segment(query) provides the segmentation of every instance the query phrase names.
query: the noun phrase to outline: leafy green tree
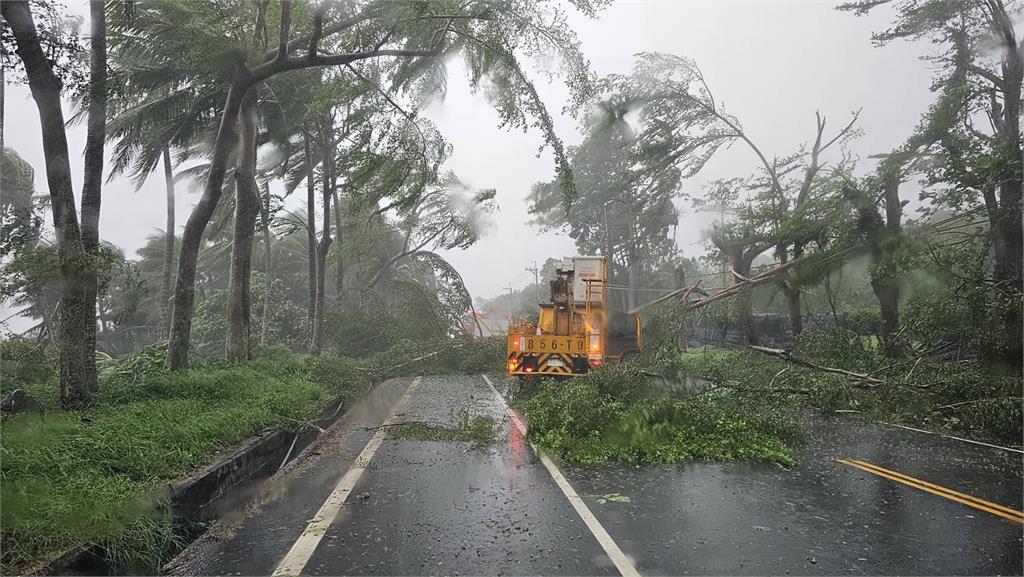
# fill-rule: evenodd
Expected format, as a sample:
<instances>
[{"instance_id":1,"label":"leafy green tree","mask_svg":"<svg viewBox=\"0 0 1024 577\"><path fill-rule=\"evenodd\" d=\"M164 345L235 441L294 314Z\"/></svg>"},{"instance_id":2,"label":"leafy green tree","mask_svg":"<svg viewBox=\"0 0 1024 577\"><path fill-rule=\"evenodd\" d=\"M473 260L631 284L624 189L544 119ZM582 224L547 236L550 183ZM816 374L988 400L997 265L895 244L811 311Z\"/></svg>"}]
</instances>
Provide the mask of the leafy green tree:
<instances>
[{"instance_id":1,"label":"leafy green tree","mask_svg":"<svg viewBox=\"0 0 1024 577\"><path fill-rule=\"evenodd\" d=\"M1019 367L1022 359L1021 332L1021 306L1024 233L1022 229L1022 176L1024 172L1021 133L1021 87L1024 80L1024 44L1018 39L1014 22L1019 22L1022 6L1000 0L904 0L894 3L896 16L892 26L873 35L876 44L883 45L893 41L926 39L939 48L939 53L925 57L937 66L933 88L938 97L923 116L915 133L891 157L891 163L900 169L915 159L924 159L928 162L916 169L924 172L933 186L931 194L937 208L983 206L989 220L996 301L1005 312L1001 325L1009 345L1005 359ZM842 4L839 9L866 14L882 2L864 0Z\"/></svg>"},{"instance_id":2,"label":"leafy green tree","mask_svg":"<svg viewBox=\"0 0 1024 577\"><path fill-rule=\"evenodd\" d=\"M0 179L3 183L3 194L0 198L0 259L10 258L24 247L33 247L40 237L41 219L35 209L34 192L34 168L14 150L8 148L0 150Z\"/></svg>"},{"instance_id":3,"label":"leafy green tree","mask_svg":"<svg viewBox=\"0 0 1024 577\"><path fill-rule=\"evenodd\" d=\"M400 247L381 264L364 285L364 290L372 289L388 271L401 261L425 251L428 247L433 250L467 248L479 238L482 221L494 208L495 190L470 191L452 174L446 174L441 181L430 186L427 191L418 195L415 204L400 212L399 229L404 233Z\"/></svg>"},{"instance_id":4,"label":"leafy green tree","mask_svg":"<svg viewBox=\"0 0 1024 577\"><path fill-rule=\"evenodd\" d=\"M530 209L536 223L545 229L565 229L576 242L580 254L600 253L608 256L611 280L626 286L624 307L632 310L636 305L636 290L642 284L649 287L655 286L658 274L675 256L674 230L678 223L678 215L672 200L680 195L680 169L667 169L647 163L649 156L625 119L625 110L611 110L614 104L606 102L587 116L587 134L583 142L569 150L570 163L580 192L575 202L566 209L562 200L559 181L535 184L529 197Z\"/></svg>"},{"instance_id":5,"label":"leafy green tree","mask_svg":"<svg viewBox=\"0 0 1024 577\"><path fill-rule=\"evenodd\" d=\"M760 174L755 178L723 180L712 184L703 205L726 205L738 216L733 223L720 223L712 232L712 242L732 268L735 284L748 277L754 260L772 247L781 263L802 257L809 242L821 240L836 188L826 185L835 171L843 172L848 161L844 155L833 169L823 173L825 152L853 137L857 114L833 135L826 135L826 119L816 113L816 130L811 144L786 157L769 157L742 128L742 124L719 104L696 63L684 57L657 53L641 53L630 75L613 75L599 82L606 100L601 104L605 123L624 126L628 113L636 111L638 127L629 161L596 163L601 176L624 173L623 168L644 175L629 187L633 190L643 190L642 183L660 183L669 199L677 191L679 179L695 175L721 146L740 141L754 154L760 166ZM788 302L792 329L795 334L802 330L800 287L792 274L782 274L779 279ZM748 342L756 343L749 295L741 295L740 312ZM665 206L656 202L651 204L655 213L666 214ZM742 196L747 198L746 205L740 203ZM617 168L605 170L604 165Z\"/></svg>"},{"instance_id":6,"label":"leafy green tree","mask_svg":"<svg viewBox=\"0 0 1024 577\"><path fill-rule=\"evenodd\" d=\"M572 192L571 176L551 121L519 63L516 53L531 57L545 56L552 51L562 56L563 69L559 71L578 100L589 90L589 72L559 8L539 0L494 4L487 2L454 3L443 1L410 4L375 1L340 4L324 2L308 12L304 4L294 4L287 0L272 5L229 2L228 17L221 22L221 45L231 44L218 78L228 89L211 155L210 167L203 195L185 227L177 275L168 364L173 370L187 365L190 320L194 301L195 265L201 239L221 195L229 159L239 142L243 108L249 93L276 75L312 68L351 65L372 60L398 58L390 83L394 87L437 89L445 57L461 54L469 64L471 80L476 87L486 84L498 88L485 92L495 103L504 125L525 128L533 119L554 149L568 197ZM166 30L143 27L135 32L172 59L181 53L211 50L209 46L196 47L189 39ZM158 16L175 8L178 25L190 30L202 27L197 15L207 10L207 2L152 2L138 7L138 11L151 11ZM595 5L581 0L576 5L591 14ZM277 16L278 27L269 26L271 15Z\"/></svg>"}]
</instances>

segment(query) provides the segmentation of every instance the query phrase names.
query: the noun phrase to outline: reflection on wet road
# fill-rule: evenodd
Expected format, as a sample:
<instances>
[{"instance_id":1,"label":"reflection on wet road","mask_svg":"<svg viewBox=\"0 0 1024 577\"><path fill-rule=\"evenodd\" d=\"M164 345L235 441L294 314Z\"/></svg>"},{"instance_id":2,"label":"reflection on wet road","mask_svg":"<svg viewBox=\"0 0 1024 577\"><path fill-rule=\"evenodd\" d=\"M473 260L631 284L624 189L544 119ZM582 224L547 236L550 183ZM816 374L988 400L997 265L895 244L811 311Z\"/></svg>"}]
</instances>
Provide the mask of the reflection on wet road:
<instances>
[{"instance_id":1,"label":"reflection on wet road","mask_svg":"<svg viewBox=\"0 0 1024 577\"><path fill-rule=\"evenodd\" d=\"M356 407L294 469L274 480L258 505L210 532L172 565L174 574L270 574L300 541L313 542L301 568L304 574L407 575L434 574L582 574L619 575L633 567L642 575L671 574L1022 574L1021 454L880 425L863 425L839 418L808 418L809 442L799 451L799 465L788 471L772 465L743 463L693 463L677 466L543 464L506 412L503 402L481 377L424 377L399 409L398 400L411 389L411 378L388 381ZM385 419L454 426L462 409L496 418L503 430L496 445L479 451L467 443L395 439L378 434ZM365 460L335 517L318 522L317 514L374 437L381 441ZM626 559L615 561L616 548Z\"/></svg>"}]
</instances>

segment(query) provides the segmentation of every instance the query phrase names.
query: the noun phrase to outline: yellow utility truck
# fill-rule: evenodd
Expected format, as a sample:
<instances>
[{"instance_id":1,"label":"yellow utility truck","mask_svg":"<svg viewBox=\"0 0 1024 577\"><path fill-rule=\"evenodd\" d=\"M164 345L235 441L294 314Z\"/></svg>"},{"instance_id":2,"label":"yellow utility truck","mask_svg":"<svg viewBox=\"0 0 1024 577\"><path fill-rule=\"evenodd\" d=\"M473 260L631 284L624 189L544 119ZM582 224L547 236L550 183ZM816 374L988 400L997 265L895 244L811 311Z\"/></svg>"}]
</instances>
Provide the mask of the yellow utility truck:
<instances>
[{"instance_id":1,"label":"yellow utility truck","mask_svg":"<svg viewBox=\"0 0 1024 577\"><path fill-rule=\"evenodd\" d=\"M606 362L615 362L631 352L639 349L641 342L641 329L639 315L630 316L610 310L608 295L606 258L602 256L577 256L564 258L555 272L556 276L550 283L550 300L539 304L540 310L537 322L510 323L508 331L506 374L520 376L570 376L589 372L592 368Z\"/></svg>"}]
</instances>

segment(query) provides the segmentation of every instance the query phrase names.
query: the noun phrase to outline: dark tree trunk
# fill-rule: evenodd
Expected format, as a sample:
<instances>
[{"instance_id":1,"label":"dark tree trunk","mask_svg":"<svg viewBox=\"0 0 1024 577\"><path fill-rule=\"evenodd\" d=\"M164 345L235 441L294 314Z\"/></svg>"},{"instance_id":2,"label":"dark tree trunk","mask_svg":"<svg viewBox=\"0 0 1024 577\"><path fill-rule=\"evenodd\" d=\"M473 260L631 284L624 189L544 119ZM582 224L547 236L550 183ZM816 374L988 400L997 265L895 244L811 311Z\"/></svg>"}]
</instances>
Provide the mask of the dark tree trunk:
<instances>
[{"instance_id":1,"label":"dark tree trunk","mask_svg":"<svg viewBox=\"0 0 1024 577\"><path fill-rule=\"evenodd\" d=\"M250 284L255 227L260 208L259 193L255 175L256 165L256 130L255 89L249 93L242 105L239 114L238 165L235 171L236 185L236 196L227 310L228 329L225 350L226 359L235 362L251 359L251 309L251 291Z\"/></svg>"},{"instance_id":2,"label":"dark tree trunk","mask_svg":"<svg viewBox=\"0 0 1024 577\"><path fill-rule=\"evenodd\" d=\"M166 216L162 279L160 295L163 320L163 335L166 337L170 327L170 310L171 286L175 244L175 193L171 160L168 146L163 149L163 162L166 192Z\"/></svg>"},{"instance_id":3,"label":"dark tree trunk","mask_svg":"<svg viewBox=\"0 0 1024 577\"><path fill-rule=\"evenodd\" d=\"M249 88L248 82L236 81L229 89L214 146L209 171L202 196L187 221L183 233L175 285L168 356L168 369L178 370L188 366L190 335L195 293L196 264L205 229L221 197L228 160L237 140L236 125L241 102Z\"/></svg>"},{"instance_id":4,"label":"dark tree trunk","mask_svg":"<svg viewBox=\"0 0 1024 577\"><path fill-rule=\"evenodd\" d=\"M332 197L334 209L335 238L340 248L342 243L342 222L341 207L336 186L332 186ZM343 292L344 266L343 258L339 255L335 271L335 285L338 302L341 302Z\"/></svg>"},{"instance_id":5,"label":"dark tree trunk","mask_svg":"<svg viewBox=\"0 0 1024 577\"><path fill-rule=\"evenodd\" d=\"M270 228L271 211L271 201L269 187L266 191L262 209L262 229L264 244L263 306L261 317L260 345L266 347L269 343L269 336L270 314L272 283L272 236Z\"/></svg>"},{"instance_id":6,"label":"dark tree trunk","mask_svg":"<svg viewBox=\"0 0 1024 577\"><path fill-rule=\"evenodd\" d=\"M308 131L303 131L307 176L307 256L308 276L307 280L308 294L307 318L309 326L310 350L312 350L312 336L315 319L317 284L317 267L318 269L315 211L316 200L315 195L314 163L312 158Z\"/></svg>"},{"instance_id":7,"label":"dark tree trunk","mask_svg":"<svg viewBox=\"0 0 1024 577\"><path fill-rule=\"evenodd\" d=\"M880 335L885 355L891 358L898 358L903 356L904 350L898 340L897 334L899 330L899 310L898 305L900 293L898 284L889 278L877 277L870 282L880 306L881 320Z\"/></svg>"},{"instance_id":8,"label":"dark tree trunk","mask_svg":"<svg viewBox=\"0 0 1024 577\"><path fill-rule=\"evenodd\" d=\"M789 289L786 292L787 305L791 332L794 339L801 334L803 330L802 317L802 307L801 296L799 290Z\"/></svg>"},{"instance_id":9,"label":"dark tree trunk","mask_svg":"<svg viewBox=\"0 0 1024 577\"><path fill-rule=\"evenodd\" d=\"M323 174L322 182L323 188L322 240L317 247L315 311L310 350L312 354L319 355L322 350L323 342L323 330L326 302L326 259L332 241L331 234L331 209L332 193L334 178L333 147L330 142L331 137L327 136L322 142Z\"/></svg>"},{"instance_id":10,"label":"dark tree trunk","mask_svg":"<svg viewBox=\"0 0 1024 577\"><path fill-rule=\"evenodd\" d=\"M802 302L801 291L792 277L788 272L783 274L783 292L786 298L791 332L794 339L801 334L803 330L802 317ZM802 244L798 242L793 246L793 260L803 257L803 248ZM780 260L784 265L788 260L784 258Z\"/></svg>"},{"instance_id":11,"label":"dark tree trunk","mask_svg":"<svg viewBox=\"0 0 1024 577\"><path fill-rule=\"evenodd\" d=\"M883 175L883 197L885 212L885 223L884 230L877 230L873 241L872 254L876 269L871 282L873 290L879 302L881 318L880 335L885 355L891 358L898 358L904 355L904 348L898 338L899 324L899 303L900 291L898 282L892 269L893 253L898 245L902 230L901 226L902 206L899 195L900 177L896 174Z\"/></svg>"},{"instance_id":12,"label":"dark tree trunk","mask_svg":"<svg viewBox=\"0 0 1024 577\"><path fill-rule=\"evenodd\" d=\"M88 275L83 275L85 249L81 238L71 179L68 148L60 96L62 83L54 73L38 37L28 1L5 1L0 4L0 11L14 34L18 54L24 64L31 92L39 113L47 181L56 236L61 280L61 298L57 339L61 404L66 409L77 409L86 406L96 382L95 365L84 358L93 359L93 351L87 349L89 340L87 325L91 322L95 339L95 289L90 293L85 286ZM91 309L88 302L91 293L93 297Z\"/></svg>"},{"instance_id":13,"label":"dark tree trunk","mask_svg":"<svg viewBox=\"0 0 1024 577\"><path fill-rule=\"evenodd\" d=\"M744 345L759 345L760 341L753 315L752 306L752 290L748 288L739 292L736 296L738 303L737 316L743 331ZM730 259L733 270L742 277L749 278L754 256L750 256L740 247L736 247L730 254ZM741 279L733 275L733 285L741 283Z\"/></svg>"},{"instance_id":14,"label":"dark tree trunk","mask_svg":"<svg viewBox=\"0 0 1024 577\"><path fill-rule=\"evenodd\" d=\"M84 155L84 173L81 206L81 231L83 247L90 259L84 267L84 301L81 323L84 339L82 346L82 365L90 387L94 392L98 386L96 375L95 356L96 346L97 266L99 255L99 221L101 205L103 173L107 99L106 65L106 31L105 2L101 0L90 0L90 70L89 103L87 118L87 137Z\"/></svg>"},{"instance_id":15,"label":"dark tree trunk","mask_svg":"<svg viewBox=\"0 0 1024 577\"><path fill-rule=\"evenodd\" d=\"M691 323L689 317L684 317L679 325L677 333L677 344L684 352L688 351L688 347L689 327ZM686 288L685 265L681 262L676 265L674 272L675 280L675 287L677 290Z\"/></svg>"},{"instance_id":16,"label":"dark tree trunk","mask_svg":"<svg viewBox=\"0 0 1024 577\"><path fill-rule=\"evenodd\" d=\"M999 175L999 201L998 218L993 227L996 245L1001 245L1001 251L996 251L995 278L1009 288L1009 302L1000 307L1003 311L1002 321L1007 347L1005 360L1011 365L1019 368L1024 360L1024 342L1022 338L1022 294L1024 290L1024 228L1022 221L1022 173L1020 165L1022 154L1020 120L1022 83L1024 79L1024 48L1018 43L1013 23L1001 2L992 2L992 11L1002 44L1003 102L1001 118L993 118L993 123L997 128L997 146L1002 148L1000 157L1007 159Z\"/></svg>"},{"instance_id":17,"label":"dark tree trunk","mask_svg":"<svg viewBox=\"0 0 1024 577\"><path fill-rule=\"evenodd\" d=\"M1019 162L1022 154L1020 120L1022 83L1024 79L1024 47L1018 44L1013 24L1002 3L993 1L992 7L996 25L1002 43L1003 103L1001 110L994 110L993 124L997 127L998 145L1003 148L1001 156L1007 160L999 175L999 203L1001 211L997 231L1005 246L1004 259L996 264L996 278L1012 284L1019 292L1022 287L1023 248L1024 234L1022 230L1022 173ZM1014 328L1020 334L1020 325Z\"/></svg>"},{"instance_id":18,"label":"dark tree trunk","mask_svg":"<svg viewBox=\"0 0 1024 577\"><path fill-rule=\"evenodd\" d=\"M315 355L319 355L322 350L323 330L325 311L325 278L326 258L331 242L329 230L331 224L327 223L322 234L323 238L318 245L317 256L317 269L315 302L316 306L310 348L310 352ZM324 205L329 211L330 203L330 196L325 196Z\"/></svg>"}]
</instances>

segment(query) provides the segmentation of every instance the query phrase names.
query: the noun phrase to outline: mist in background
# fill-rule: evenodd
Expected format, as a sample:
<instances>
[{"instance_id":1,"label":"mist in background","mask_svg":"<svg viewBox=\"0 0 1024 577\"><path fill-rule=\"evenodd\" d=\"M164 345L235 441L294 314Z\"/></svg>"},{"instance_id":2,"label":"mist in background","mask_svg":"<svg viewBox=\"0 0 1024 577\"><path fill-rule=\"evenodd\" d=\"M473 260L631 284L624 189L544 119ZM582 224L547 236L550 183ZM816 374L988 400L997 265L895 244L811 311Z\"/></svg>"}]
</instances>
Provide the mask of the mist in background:
<instances>
[{"instance_id":1,"label":"mist in background","mask_svg":"<svg viewBox=\"0 0 1024 577\"><path fill-rule=\"evenodd\" d=\"M683 1L618 1L593 20L570 11L569 25L576 31L597 76L630 71L637 52L660 51L694 58L726 111L740 119L746 131L770 157L790 154L813 137L815 110L822 112L834 129L846 124L852 111L863 109L858 124L865 134L851 143L849 152L863 160L858 173L866 173L874 164L867 156L886 152L903 143L932 99L929 89L931 70L919 58L931 48L925 43L895 43L884 48L873 47L870 35L891 22L891 12L880 8L864 18L836 11L832 2L699 2ZM568 236L531 227L526 198L533 183L554 178L554 162L549 149L537 154L542 141L540 133L499 131L497 115L481 95L471 95L460 61L450 61L448 93L421 113L435 122L455 149L445 168L452 170L471 188L496 188L499 211L488 219L480 241L465 251L443 251L441 255L458 268L473 297L487 297L531 283L534 275L525 271L535 261L576 254L574 243ZM163 226L165 215L163 176L157 171L137 192L125 177L116 178L104 187L100 229L101 238L123 248L129 257ZM47 191L38 114L26 86L6 86L5 141L34 167L37 194ZM703 183L718 178L749 175L757 168L757 160L745 146L735 146L716 154L701 173L683 183L683 195L698 193ZM681 197L677 243L687 258L704 254L704 231L717 216L696 211ZM557 131L568 146L582 140L577 120L561 112L568 95L563 85L546 82L533 73L539 92L555 118ZM180 184L176 218L180 231L200 194ZM85 124L67 130L72 156L85 149ZM76 194L80 196L82 163L71 162ZM86 17L87 5L82 1L69 0L68 11ZM9 322L12 331L26 328L31 319L12 318ZM302 207L301 194L288 199L289 207ZM904 196L912 198L912 182Z\"/></svg>"}]
</instances>

